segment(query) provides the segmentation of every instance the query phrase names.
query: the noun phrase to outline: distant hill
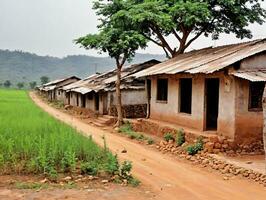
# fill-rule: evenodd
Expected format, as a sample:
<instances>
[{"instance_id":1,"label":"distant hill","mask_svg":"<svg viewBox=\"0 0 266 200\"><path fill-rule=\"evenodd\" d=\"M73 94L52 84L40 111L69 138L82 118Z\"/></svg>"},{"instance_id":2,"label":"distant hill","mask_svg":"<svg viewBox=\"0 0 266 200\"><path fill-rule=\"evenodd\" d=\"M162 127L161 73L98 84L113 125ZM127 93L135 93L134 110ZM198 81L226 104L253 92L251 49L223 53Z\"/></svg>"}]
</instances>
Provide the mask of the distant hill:
<instances>
[{"instance_id":1,"label":"distant hill","mask_svg":"<svg viewBox=\"0 0 266 200\"><path fill-rule=\"evenodd\" d=\"M41 76L48 76L51 80L69 76L74 75L83 78L96 72L103 72L115 68L114 62L111 58L107 57L99 57L80 55L74 55L61 58L46 56L39 56L35 54L19 51L0 50L0 83L2 83L6 80L10 80L14 86L17 82L23 82L27 83L32 81L36 81L39 83ZM144 62L151 59L164 60L165 56L164 55L142 54L137 54L132 62L133 63L137 63Z\"/></svg>"}]
</instances>

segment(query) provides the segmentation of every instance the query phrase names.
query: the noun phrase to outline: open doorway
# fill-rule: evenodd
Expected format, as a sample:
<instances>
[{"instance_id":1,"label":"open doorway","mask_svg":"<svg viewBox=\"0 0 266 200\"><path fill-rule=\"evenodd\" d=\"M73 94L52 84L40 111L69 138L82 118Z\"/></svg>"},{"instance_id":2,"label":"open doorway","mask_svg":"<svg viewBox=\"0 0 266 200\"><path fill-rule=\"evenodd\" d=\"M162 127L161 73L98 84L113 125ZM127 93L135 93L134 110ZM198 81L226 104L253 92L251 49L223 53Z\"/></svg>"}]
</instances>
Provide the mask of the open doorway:
<instances>
[{"instance_id":1,"label":"open doorway","mask_svg":"<svg viewBox=\"0 0 266 200\"><path fill-rule=\"evenodd\" d=\"M206 115L206 125L205 123L206 130L217 130L218 111L219 105L219 79L217 78L207 78L205 81L205 89Z\"/></svg>"},{"instance_id":2,"label":"open doorway","mask_svg":"<svg viewBox=\"0 0 266 200\"><path fill-rule=\"evenodd\" d=\"M79 94L77 92L76 97L77 108L79 105Z\"/></svg>"},{"instance_id":3,"label":"open doorway","mask_svg":"<svg viewBox=\"0 0 266 200\"><path fill-rule=\"evenodd\" d=\"M95 93L95 110L98 111L99 111L99 94L97 93Z\"/></svg>"},{"instance_id":4,"label":"open doorway","mask_svg":"<svg viewBox=\"0 0 266 200\"><path fill-rule=\"evenodd\" d=\"M86 108L86 95L81 95L81 106L82 108Z\"/></svg>"}]
</instances>

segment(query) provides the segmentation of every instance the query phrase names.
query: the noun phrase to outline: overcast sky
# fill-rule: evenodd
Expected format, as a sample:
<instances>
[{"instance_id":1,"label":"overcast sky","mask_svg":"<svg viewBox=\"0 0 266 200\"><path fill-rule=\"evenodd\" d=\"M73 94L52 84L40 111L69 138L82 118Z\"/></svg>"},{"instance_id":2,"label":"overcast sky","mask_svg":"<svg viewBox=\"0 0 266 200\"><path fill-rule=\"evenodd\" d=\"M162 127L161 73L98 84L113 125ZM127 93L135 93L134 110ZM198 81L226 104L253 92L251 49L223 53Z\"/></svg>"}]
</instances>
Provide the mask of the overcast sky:
<instances>
[{"instance_id":1,"label":"overcast sky","mask_svg":"<svg viewBox=\"0 0 266 200\"><path fill-rule=\"evenodd\" d=\"M84 50L73 44L73 40L88 33L96 33L97 18L92 8L92 0L0 0L0 49L21 50L35 53L39 55L46 55L62 57L68 55L77 54L98 55L96 51L90 50L91 51ZM207 38L202 37L198 41L194 42L190 49L196 49L212 45L219 45L240 42L232 35L223 35L220 40L215 42ZM254 35L254 39L266 37L266 24L262 25L263 26L255 25L250 26ZM145 51L141 50L140 52L163 54L162 50L154 45L151 44ZM261 3L266 10L266 2Z\"/></svg>"}]
</instances>

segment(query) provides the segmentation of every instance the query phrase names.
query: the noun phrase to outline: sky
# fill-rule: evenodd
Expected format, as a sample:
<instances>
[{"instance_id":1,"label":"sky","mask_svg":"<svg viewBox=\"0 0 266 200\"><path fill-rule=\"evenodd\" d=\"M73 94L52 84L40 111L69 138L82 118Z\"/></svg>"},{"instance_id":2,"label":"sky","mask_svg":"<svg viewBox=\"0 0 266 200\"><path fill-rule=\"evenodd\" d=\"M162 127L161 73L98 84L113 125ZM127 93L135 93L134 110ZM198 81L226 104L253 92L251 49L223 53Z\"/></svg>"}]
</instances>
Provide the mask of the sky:
<instances>
[{"instance_id":1,"label":"sky","mask_svg":"<svg viewBox=\"0 0 266 200\"><path fill-rule=\"evenodd\" d=\"M69 55L76 55L80 54L98 56L97 51L91 50L85 50L74 44L73 40L88 33L97 33L97 17L92 9L92 0L0 0L0 49L19 50L35 53L39 55L46 55L59 57L63 57ZM241 40L236 39L234 35L225 35L225 34L220 37L219 41L213 41L209 38L201 37L193 43L189 50L212 46L241 42ZM254 35L253 39L256 39L266 37L266 23L263 25L251 25L250 27ZM140 50L141 53L164 54L164 52L157 46L150 43L148 47L144 50ZM266 9L266 2L262 2L262 6Z\"/></svg>"}]
</instances>

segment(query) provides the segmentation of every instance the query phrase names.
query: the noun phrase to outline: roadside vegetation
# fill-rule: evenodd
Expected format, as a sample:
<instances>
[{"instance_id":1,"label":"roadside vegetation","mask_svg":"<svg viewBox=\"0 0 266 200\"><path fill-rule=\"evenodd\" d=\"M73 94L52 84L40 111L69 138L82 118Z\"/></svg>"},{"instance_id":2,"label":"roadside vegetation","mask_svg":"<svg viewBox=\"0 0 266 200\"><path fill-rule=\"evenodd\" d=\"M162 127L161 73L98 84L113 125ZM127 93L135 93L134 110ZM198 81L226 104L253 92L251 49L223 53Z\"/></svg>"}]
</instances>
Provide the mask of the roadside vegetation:
<instances>
[{"instance_id":1,"label":"roadside vegetation","mask_svg":"<svg viewBox=\"0 0 266 200\"><path fill-rule=\"evenodd\" d=\"M196 141L192 144L190 144L186 143L185 134L183 129L179 129L181 130L176 130L175 133L168 133L164 134L164 140L168 143L174 143L175 141L175 145L176 147L180 147L185 151L186 151L188 155L194 155L198 153L199 151L203 150L204 146L203 138L202 137L198 137Z\"/></svg>"},{"instance_id":2,"label":"roadside vegetation","mask_svg":"<svg viewBox=\"0 0 266 200\"><path fill-rule=\"evenodd\" d=\"M47 176L51 180L56 180L60 173L98 175L103 172L111 177L112 176L130 181L134 180L130 173L132 166L128 161L120 165L116 156L111 153L106 146L105 140L105 148L101 148L94 143L91 138L85 137L72 128L56 120L40 109L32 102L25 91L9 90L0 90L0 174L14 173L17 174L39 174Z\"/></svg>"},{"instance_id":3,"label":"roadside vegetation","mask_svg":"<svg viewBox=\"0 0 266 200\"><path fill-rule=\"evenodd\" d=\"M133 129L131 124L129 123L131 122L126 121L121 127L120 125L119 132L127 136L131 139L135 139L141 141L145 141L150 145L154 143L154 140L151 138L146 136L141 133L135 132Z\"/></svg>"}]
</instances>

